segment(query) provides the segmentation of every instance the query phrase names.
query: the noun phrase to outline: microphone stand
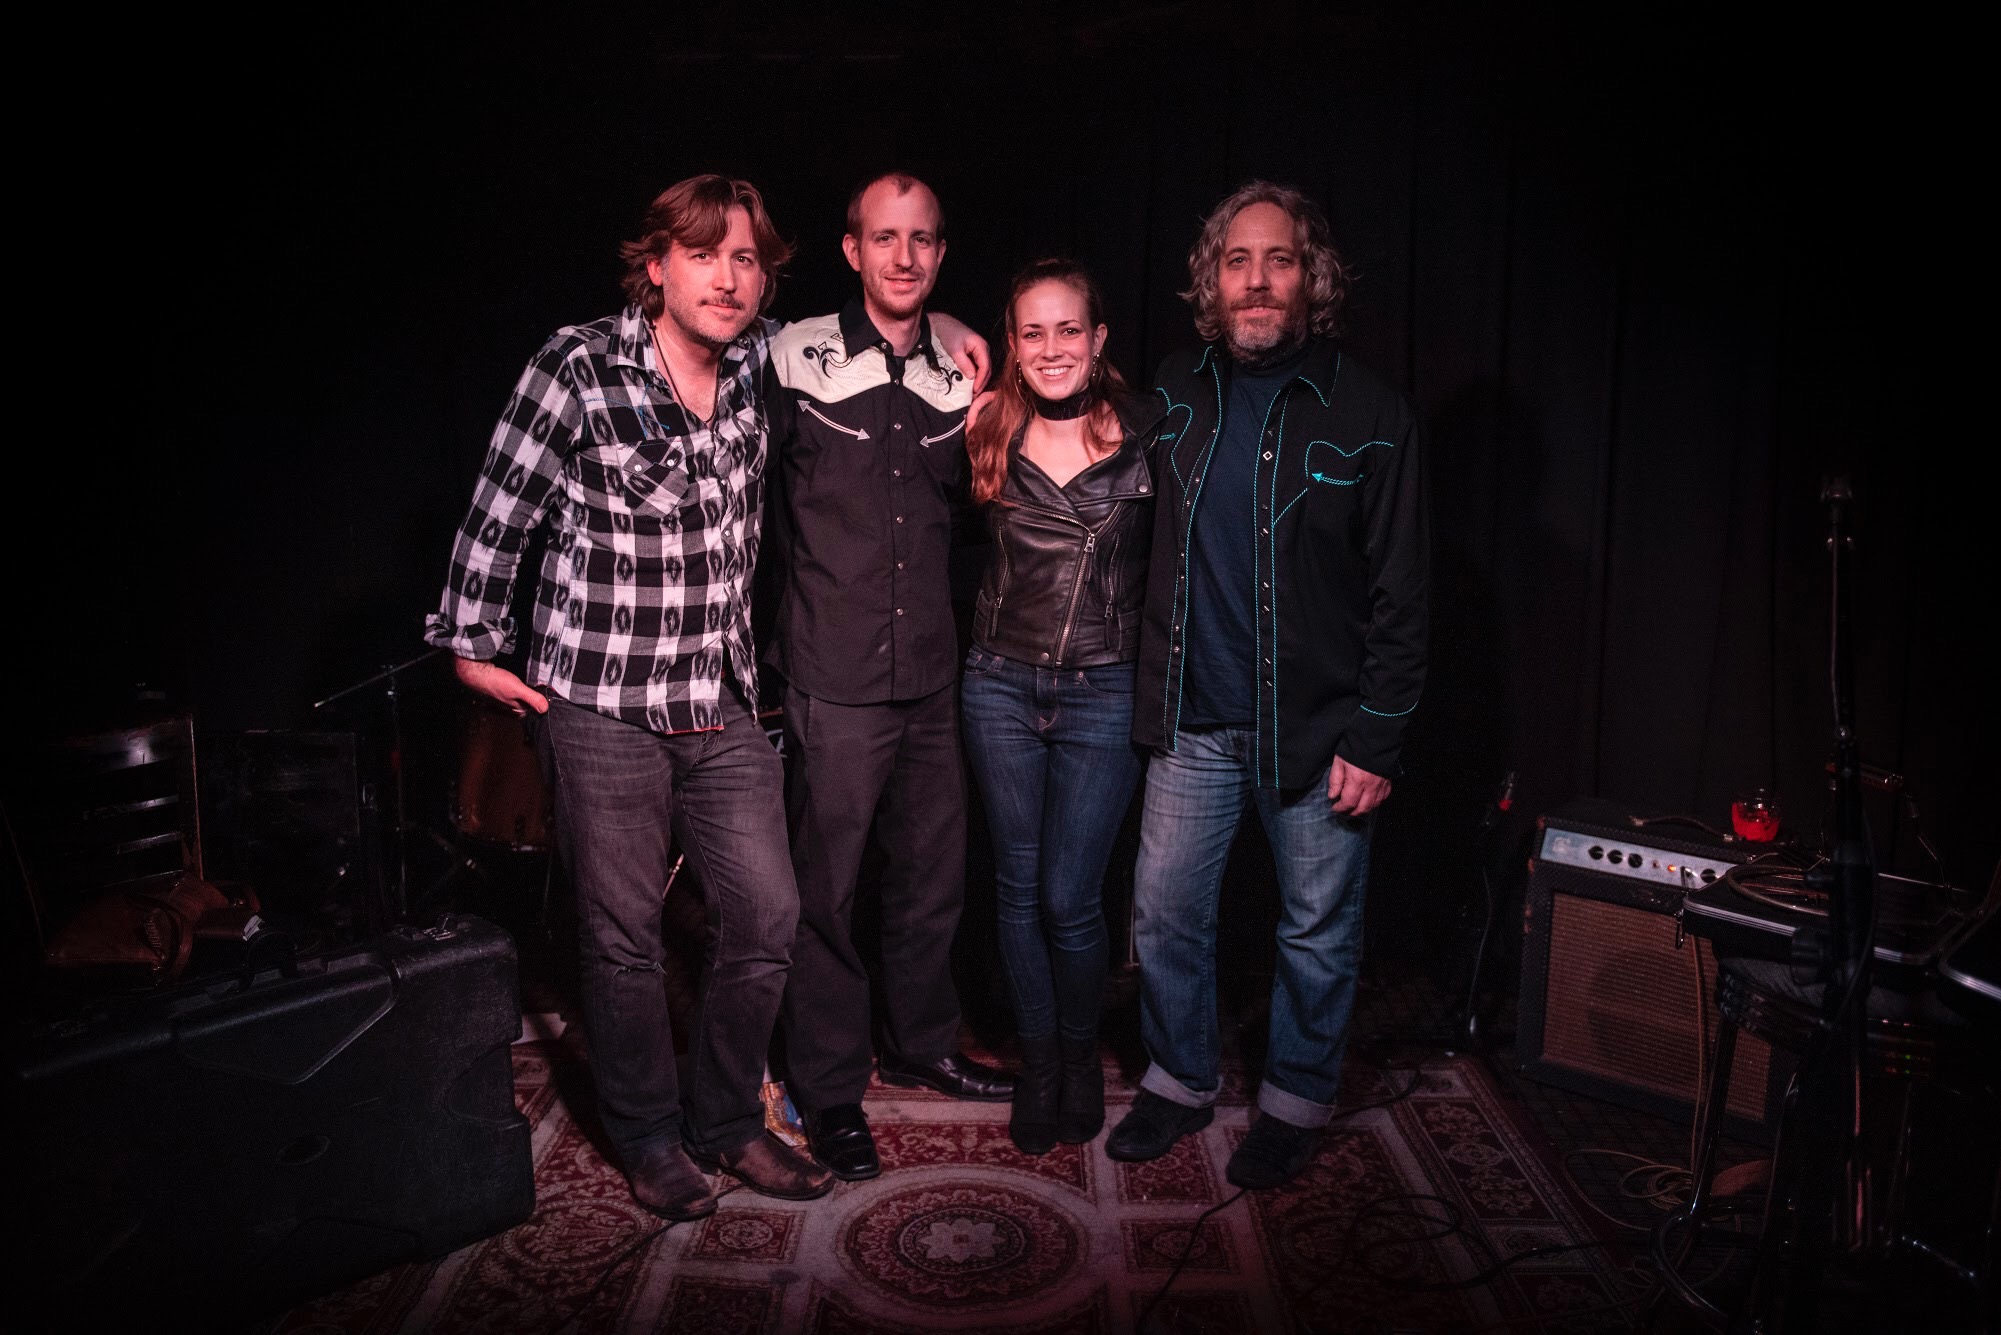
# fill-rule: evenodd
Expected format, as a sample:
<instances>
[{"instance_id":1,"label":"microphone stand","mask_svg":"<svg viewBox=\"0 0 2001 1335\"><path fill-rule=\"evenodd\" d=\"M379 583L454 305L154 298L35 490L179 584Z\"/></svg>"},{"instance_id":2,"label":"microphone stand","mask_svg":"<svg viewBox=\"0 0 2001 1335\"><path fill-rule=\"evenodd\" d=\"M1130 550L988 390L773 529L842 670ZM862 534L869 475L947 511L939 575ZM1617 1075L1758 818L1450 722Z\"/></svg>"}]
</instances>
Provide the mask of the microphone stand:
<instances>
[{"instance_id":1,"label":"microphone stand","mask_svg":"<svg viewBox=\"0 0 2001 1335\"><path fill-rule=\"evenodd\" d=\"M1831 860L1830 933L1835 967L1823 997L1823 1018L1833 1042L1845 1047L1838 1111L1844 1116L1838 1142L1842 1149L1841 1212L1835 1219L1834 1245L1850 1253L1863 1251L1872 1241L1868 1168L1860 1161L1862 1072L1867 1059L1867 1003L1871 987L1877 886L1872 848L1863 807L1862 765L1854 721L1852 496L1845 478L1829 481L1822 494L1830 509L1830 558L1833 586L1833 649L1830 668L1835 712L1836 757L1834 843Z\"/></svg>"},{"instance_id":2,"label":"microphone stand","mask_svg":"<svg viewBox=\"0 0 2001 1335\"><path fill-rule=\"evenodd\" d=\"M1795 937L1795 974L1811 964L1823 988L1821 1018L1799 1076L1797 1114L1801 1144L1797 1165L1772 1184L1776 1209L1761 1252L1750 1305L1754 1330L1815 1329L1822 1276L1831 1252L1850 1256L1868 1250L1874 1239L1869 1170L1861 1152L1862 1078L1867 1049L1867 1005L1871 982L1877 878L1863 806L1863 776L1854 721L1852 493L1845 478L1826 482L1820 499L1828 506L1831 601L1829 674L1834 716L1833 839L1829 859L1808 882L1829 895L1825 938Z\"/></svg>"},{"instance_id":3,"label":"microphone stand","mask_svg":"<svg viewBox=\"0 0 2001 1335\"><path fill-rule=\"evenodd\" d=\"M1468 1051L1477 1051L1483 1037L1479 1001L1480 987L1489 941L1493 930L1497 906L1490 871L1490 839L1502 816L1512 808L1516 774L1511 770L1505 776L1496 798L1484 811L1475 833L1475 851L1483 894L1482 925L1475 952L1461 1021L1456 1030L1456 1041Z\"/></svg>"},{"instance_id":4,"label":"microphone stand","mask_svg":"<svg viewBox=\"0 0 2001 1335\"><path fill-rule=\"evenodd\" d=\"M315 712L379 684L383 685L389 711L391 748L389 765L394 797L394 832L397 860L394 905L395 914L399 918L409 910L406 797L403 771L404 739L401 721L399 675L445 652L442 648L435 647L402 662L388 665L373 675L340 690L314 703L310 708Z\"/></svg>"}]
</instances>

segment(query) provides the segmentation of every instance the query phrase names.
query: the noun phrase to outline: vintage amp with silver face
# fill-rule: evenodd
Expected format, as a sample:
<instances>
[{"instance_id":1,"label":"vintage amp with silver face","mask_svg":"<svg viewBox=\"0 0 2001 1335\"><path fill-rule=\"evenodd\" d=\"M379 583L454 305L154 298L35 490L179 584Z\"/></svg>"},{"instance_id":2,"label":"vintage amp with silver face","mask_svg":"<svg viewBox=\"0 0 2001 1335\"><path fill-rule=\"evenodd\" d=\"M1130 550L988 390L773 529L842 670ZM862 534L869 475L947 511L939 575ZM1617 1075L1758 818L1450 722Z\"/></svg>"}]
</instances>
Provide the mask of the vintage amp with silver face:
<instances>
[{"instance_id":1,"label":"vintage amp with silver face","mask_svg":"<svg viewBox=\"0 0 2001 1335\"><path fill-rule=\"evenodd\" d=\"M1752 848L1675 818L1644 818L1615 803L1593 800L1573 804L1540 820L1525 900L1518 1047L1523 1072L1539 1080L1663 1116L1691 1119L1716 1022L1714 948L1681 930L1680 914L1689 895L1719 884ZM1774 1130L1790 1066L1754 1035L1742 1034L1736 1046L1728 1114L1731 1132L1767 1141Z\"/></svg>"}]
</instances>

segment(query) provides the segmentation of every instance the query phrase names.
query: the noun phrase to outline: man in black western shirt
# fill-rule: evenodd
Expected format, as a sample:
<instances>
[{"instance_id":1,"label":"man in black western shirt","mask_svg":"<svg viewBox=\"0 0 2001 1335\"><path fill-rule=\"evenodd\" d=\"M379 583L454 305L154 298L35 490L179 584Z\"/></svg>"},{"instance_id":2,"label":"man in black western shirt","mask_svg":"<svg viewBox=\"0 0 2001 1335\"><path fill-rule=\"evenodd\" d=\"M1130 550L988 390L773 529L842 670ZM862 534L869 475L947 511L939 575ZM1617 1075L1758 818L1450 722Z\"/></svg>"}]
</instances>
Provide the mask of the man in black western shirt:
<instances>
[{"instance_id":1,"label":"man in black western shirt","mask_svg":"<svg viewBox=\"0 0 2001 1335\"><path fill-rule=\"evenodd\" d=\"M774 340L775 396L774 542L782 544L783 588L771 661L785 679L784 724L790 763L787 808L802 913L783 1010L788 1089L804 1117L815 1155L841 1178L859 1181L881 1171L860 1102L871 1071L870 982L850 933L857 874L872 827L888 855L881 891L885 1080L980 1100L1007 1100L1012 1081L958 1052L960 1012L949 956L964 897L964 783L956 704L958 649L947 580L952 494L966 485L963 420L974 388L937 346L925 306L945 251L939 202L923 183L898 173L870 181L851 199L843 248L864 289L840 314L792 323Z\"/></svg>"},{"instance_id":2,"label":"man in black western shirt","mask_svg":"<svg viewBox=\"0 0 2001 1335\"><path fill-rule=\"evenodd\" d=\"M1190 254L1190 300L1206 347L1167 358L1155 381L1169 420L1155 536L1136 678L1133 736L1151 751L1135 885L1136 943L1142 970L1142 1035L1151 1061L1131 1110L1105 1141L1108 1156L1130 1162L1158 1157L1211 1120L1220 1082L1215 966L1217 896L1230 845L1247 806L1255 810L1273 851L1280 916L1260 1114L1225 1166L1234 1186L1264 1190L1294 1179L1312 1158L1334 1111L1360 959L1373 811L1389 796L1406 732L1422 691L1427 649L1428 530L1422 444L1406 399L1347 352L1336 335L1348 278L1319 208L1293 188L1253 181L1214 210Z\"/></svg>"}]
</instances>

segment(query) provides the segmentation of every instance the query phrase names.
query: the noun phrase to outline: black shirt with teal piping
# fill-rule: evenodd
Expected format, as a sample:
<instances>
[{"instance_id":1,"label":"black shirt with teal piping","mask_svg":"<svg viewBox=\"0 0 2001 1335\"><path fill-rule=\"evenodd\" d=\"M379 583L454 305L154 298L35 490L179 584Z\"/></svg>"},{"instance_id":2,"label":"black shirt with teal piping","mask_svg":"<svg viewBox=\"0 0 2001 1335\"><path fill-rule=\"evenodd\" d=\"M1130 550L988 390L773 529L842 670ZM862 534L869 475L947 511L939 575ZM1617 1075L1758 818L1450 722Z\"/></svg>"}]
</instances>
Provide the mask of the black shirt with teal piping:
<instances>
[{"instance_id":1,"label":"black shirt with teal piping","mask_svg":"<svg viewBox=\"0 0 2001 1335\"><path fill-rule=\"evenodd\" d=\"M1409 403L1331 339L1315 338L1266 413L1256 452L1252 506L1241 513L1253 548L1253 643L1247 669L1254 703L1253 770L1260 787L1302 788L1317 781L1335 755L1371 773L1393 777L1424 682L1428 620L1428 512L1423 453ZM1168 418L1160 429L1159 502L1136 681L1134 736L1140 744L1170 752L1190 725L1185 662L1190 645L1191 544L1208 538L1205 489L1217 452L1234 370L1224 349L1214 345L1168 357L1155 378Z\"/></svg>"},{"instance_id":2,"label":"black shirt with teal piping","mask_svg":"<svg viewBox=\"0 0 2001 1335\"><path fill-rule=\"evenodd\" d=\"M1303 363L1304 349L1268 371L1233 374L1222 416L1221 433L1204 482L1204 503L1195 511L1189 546L1188 649L1182 727L1249 726L1256 716L1257 568L1254 514L1263 434L1278 395Z\"/></svg>"}]
</instances>

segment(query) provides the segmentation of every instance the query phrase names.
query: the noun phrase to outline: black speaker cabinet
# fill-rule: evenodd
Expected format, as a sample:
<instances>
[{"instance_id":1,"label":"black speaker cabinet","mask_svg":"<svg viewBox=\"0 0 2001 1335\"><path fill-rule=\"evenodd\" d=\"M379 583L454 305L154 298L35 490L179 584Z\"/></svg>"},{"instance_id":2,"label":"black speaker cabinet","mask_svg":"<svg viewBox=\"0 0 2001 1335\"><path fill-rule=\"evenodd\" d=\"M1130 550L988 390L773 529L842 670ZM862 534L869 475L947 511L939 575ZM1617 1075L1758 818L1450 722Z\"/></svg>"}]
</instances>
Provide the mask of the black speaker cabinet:
<instances>
[{"instance_id":1,"label":"black speaker cabinet","mask_svg":"<svg viewBox=\"0 0 2001 1335\"><path fill-rule=\"evenodd\" d=\"M526 1219L534 1205L529 1126L514 1106L509 1045L520 1034L514 947L504 931L473 917L452 917L429 929L405 928L250 978L228 978L116 1003L24 1039L14 1062L14 1104L25 1116L25 1192L13 1215L33 1227L28 1287L52 1323L70 1328L220 1329L410 1259L439 1255Z\"/></svg>"},{"instance_id":2,"label":"black speaker cabinet","mask_svg":"<svg viewBox=\"0 0 2001 1335\"><path fill-rule=\"evenodd\" d=\"M1739 847L1668 823L1635 826L1622 809L1602 801L1575 804L1541 820L1526 891L1517 1048L1524 1073L1540 1081L1670 1118L1691 1120L1717 1022L1714 957L1707 945L1679 932L1676 916L1685 893L1712 882L1743 857ZM1791 1068L1761 1040L1740 1031L1724 1130L1744 1138L1771 1143Z\"/></svg>"}]
</instances>

